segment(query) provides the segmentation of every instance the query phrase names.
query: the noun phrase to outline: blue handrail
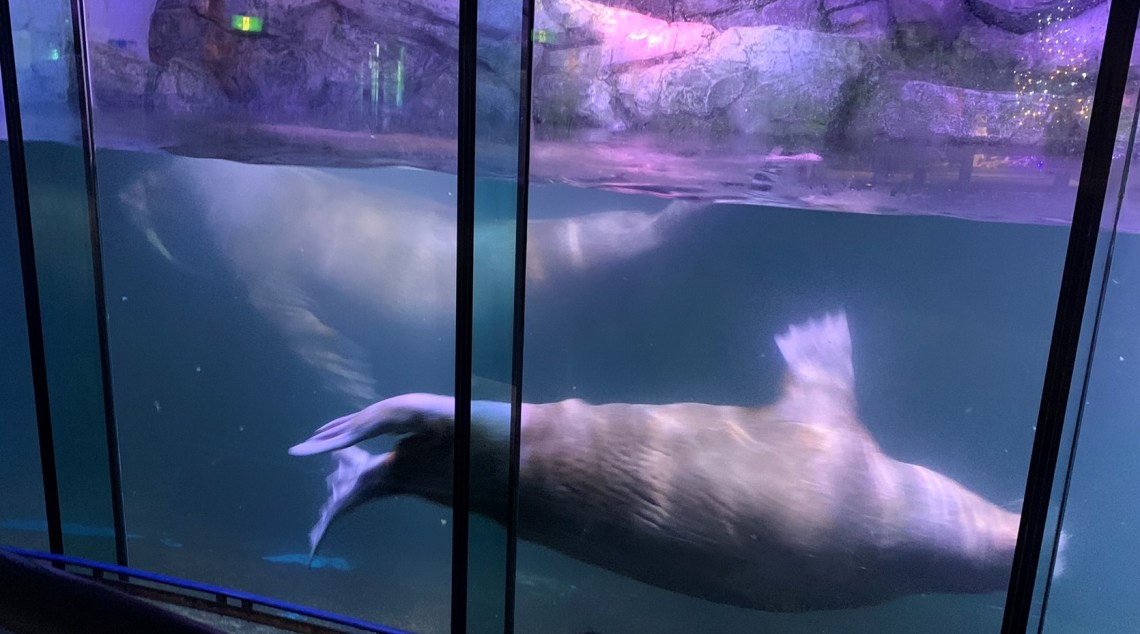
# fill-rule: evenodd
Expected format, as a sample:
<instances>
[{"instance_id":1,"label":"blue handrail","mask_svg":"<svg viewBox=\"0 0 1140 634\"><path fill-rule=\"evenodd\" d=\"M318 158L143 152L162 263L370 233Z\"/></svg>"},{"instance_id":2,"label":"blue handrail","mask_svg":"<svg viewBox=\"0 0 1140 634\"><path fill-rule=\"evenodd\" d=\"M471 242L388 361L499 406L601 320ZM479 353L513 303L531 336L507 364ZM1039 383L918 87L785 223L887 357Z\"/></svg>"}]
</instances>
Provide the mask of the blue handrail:
<instances>
[{"instance_id":1,"label":"blue handrail","mask_svg":"<svg viewBox=\"0 0 1140 634\"><path fill-rule=\"evenodd\" d=\"M87 568L93 571L122 575L128 578L142 580L179 589L214 595L230 609L238 607L223 601L228 598L241 602L241 610L252 612L255 606L276 610L326 622L381 634L412 634L405 631L384 626L348 616L325 611L310 607L270 598L251 593L183 579L152 572L70 556L54 554L0 545L0 550L17 555L44 561Z\"/></svg>"}]
</instances>

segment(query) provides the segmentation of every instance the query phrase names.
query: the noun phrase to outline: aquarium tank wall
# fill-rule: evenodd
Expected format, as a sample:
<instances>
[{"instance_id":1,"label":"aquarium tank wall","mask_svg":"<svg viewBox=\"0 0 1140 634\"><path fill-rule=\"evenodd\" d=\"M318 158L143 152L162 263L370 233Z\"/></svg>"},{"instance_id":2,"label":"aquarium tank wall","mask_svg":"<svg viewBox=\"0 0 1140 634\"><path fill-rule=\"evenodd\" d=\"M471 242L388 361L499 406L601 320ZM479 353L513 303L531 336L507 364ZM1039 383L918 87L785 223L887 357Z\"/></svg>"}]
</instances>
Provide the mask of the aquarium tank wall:
<instances>
[{"instance_id":1,"label":"aquarium tank wall","mask_svg":"<svg viewBox=\"0 0 1140 634\"><path fill-rule=\"evenodd\" d=\"M9 370L0 386L0 554L56 570L60 592L0 603L0 630L20 631L13 602L52 629L52 597L91 596L91 579L222 631L601 633L628 632L1132 632L1140 620L1136 434L1131 433L1140 396L1140 262L1138 186L1133 176L1140 82L1136 3L1119 0L426 0L404 3L351 0L13 0L0 7L0 63L5 123L0 202L0 353Z\"/></svg>"}]
</instances>

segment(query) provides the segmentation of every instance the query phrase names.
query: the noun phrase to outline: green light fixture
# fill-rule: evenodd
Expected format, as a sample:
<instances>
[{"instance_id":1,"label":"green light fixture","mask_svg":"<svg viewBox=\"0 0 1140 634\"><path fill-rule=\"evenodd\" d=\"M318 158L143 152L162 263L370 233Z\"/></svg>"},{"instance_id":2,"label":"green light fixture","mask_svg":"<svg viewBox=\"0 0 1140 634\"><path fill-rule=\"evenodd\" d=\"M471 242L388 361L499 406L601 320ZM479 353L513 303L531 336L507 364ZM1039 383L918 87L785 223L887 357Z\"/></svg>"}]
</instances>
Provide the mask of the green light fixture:
<instances>
[{"instance_id":1,"label":"green light fixture","mask_svg":"<svg viewBox=\"0 0 1140 634\"><path fill-rule=\"evenodd\" d=\"M261 18L253 16L240 15L234 14L231 19L232 28L237 31L251 33L261 33L263 25Z\"/></svg>"}]
</instances>

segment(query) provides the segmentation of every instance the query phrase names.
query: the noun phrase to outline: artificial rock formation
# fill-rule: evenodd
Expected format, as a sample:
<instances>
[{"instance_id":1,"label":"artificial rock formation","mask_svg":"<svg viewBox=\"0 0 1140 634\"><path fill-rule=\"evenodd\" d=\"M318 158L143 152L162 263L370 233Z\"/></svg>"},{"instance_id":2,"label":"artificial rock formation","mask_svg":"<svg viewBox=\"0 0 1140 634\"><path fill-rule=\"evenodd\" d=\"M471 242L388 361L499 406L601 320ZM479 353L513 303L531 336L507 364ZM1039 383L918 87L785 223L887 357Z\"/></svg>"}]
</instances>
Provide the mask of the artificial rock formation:
<instances>
[{"instance_id":1,"label":"artificial rock formation","mask_svg":"<svg viewBox=\"0 0 1140 634\"><path fill-rule=\"evenodd\" d=\"M754 134L807 147L877 138L945 142L1041 144L1081 133L1098 61L1108 3L1098 0L770 0L745 3L722 0L538 0L535 25L533 112L537 132L575 133L582 130ZM271 123L293 123L337 129L452 134L456 122L457 1L377 2L361 0L281 0L259 3L264 29L256 34L233 30L226 0L160 0L152 16L147 60L106 44L92 46L95 97L103 108L136 107ZM504 2L480 16L480 130L516 126L519 22Z\"/></svg>"}]
</instances>

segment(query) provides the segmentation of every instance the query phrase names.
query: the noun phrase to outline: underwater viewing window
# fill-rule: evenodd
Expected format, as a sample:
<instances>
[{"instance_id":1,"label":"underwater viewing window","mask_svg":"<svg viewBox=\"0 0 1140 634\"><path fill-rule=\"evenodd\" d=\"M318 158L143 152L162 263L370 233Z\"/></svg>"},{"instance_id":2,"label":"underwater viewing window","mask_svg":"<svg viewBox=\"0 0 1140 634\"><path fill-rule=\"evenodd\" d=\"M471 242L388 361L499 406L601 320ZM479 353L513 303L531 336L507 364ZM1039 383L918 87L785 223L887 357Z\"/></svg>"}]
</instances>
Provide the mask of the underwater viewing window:
<instances>
[{"instance_id":1,"label":"underwater viewing window","mask_svg":"<svg viewBox=\"0 0 1140 634\"><path fill-rule=\"evenodd\" d=\"M0 526L5 544L48 550L45 504L35 412L25 299L22 277L21 255L17 238L17 218L11 179L4 179L0 201L0 227L0 283L3 287L0 291L0 316L8 326L0 331L2 358L6 379L0 386L0 406L4 412L3 441L0 447L0 481L8 485L0 489ZM5 152L0 158L0 165L5 173L12 173ZM34 532L21 531L24 526L34 527Z\"/></svg>"},{"instance_id":2,"label":"underwater viewing window","mask_svg":"<svg viewBox=\"0 0 1140 634\"><path fill-rule=\"evenodd\" d=\"M188 631L406 632L1018 632L1130 631L1139 618L1132 579L1135 473L1129 423L1138 393L1132 264L1140 222L1132 175L1140 94L1136 3L1122 0L776 1L506 0L388 3L332 0L23 0L0 5L0 61L6 132L0 212L0 352L9 369L0 391L0 589L0 631L77 631L65 613L97 606L111 631L145 631L154 618Z\"/></svg>"},{"instance_id":3,"label":"underwater viewing window","mask_svg":"<svg viewBox=\"0 0 1140 634\"><path fill-rule=\"evenodd\" d=\"M1063 567L1064 576L1045 577L1036 583L1034 604L1041 606L1030 625L1042 632L1063 632L1076 630L1125 631L1137 623L1136 586L1129 571L1135 559L1128 528L1135 520L1135 507L1118 502L1128 497L1133 478L1134 434L1129 433L1129 413L1135 394L1134 348L1137 343L1128 317L1134 310L1135 297L1125 291L1136 269L1135 234L1127 229L1137 214L1133 153L1136 141L1140 84L1130 75L1114 147L1128 149L1115 155L1093 274L1084 337L1088 339L1088 356L1078 362L1085 372L1074 378L1074 393L1068 413L1067 447L1062 453L1059 476L1050 501L1050 530L1059 536L1060 547L1042 551L1042 561L1054 560L1051 568ZM1140 41L1134 41L1132 53L1134 59Z\"/></svg>"}]
</instances>

